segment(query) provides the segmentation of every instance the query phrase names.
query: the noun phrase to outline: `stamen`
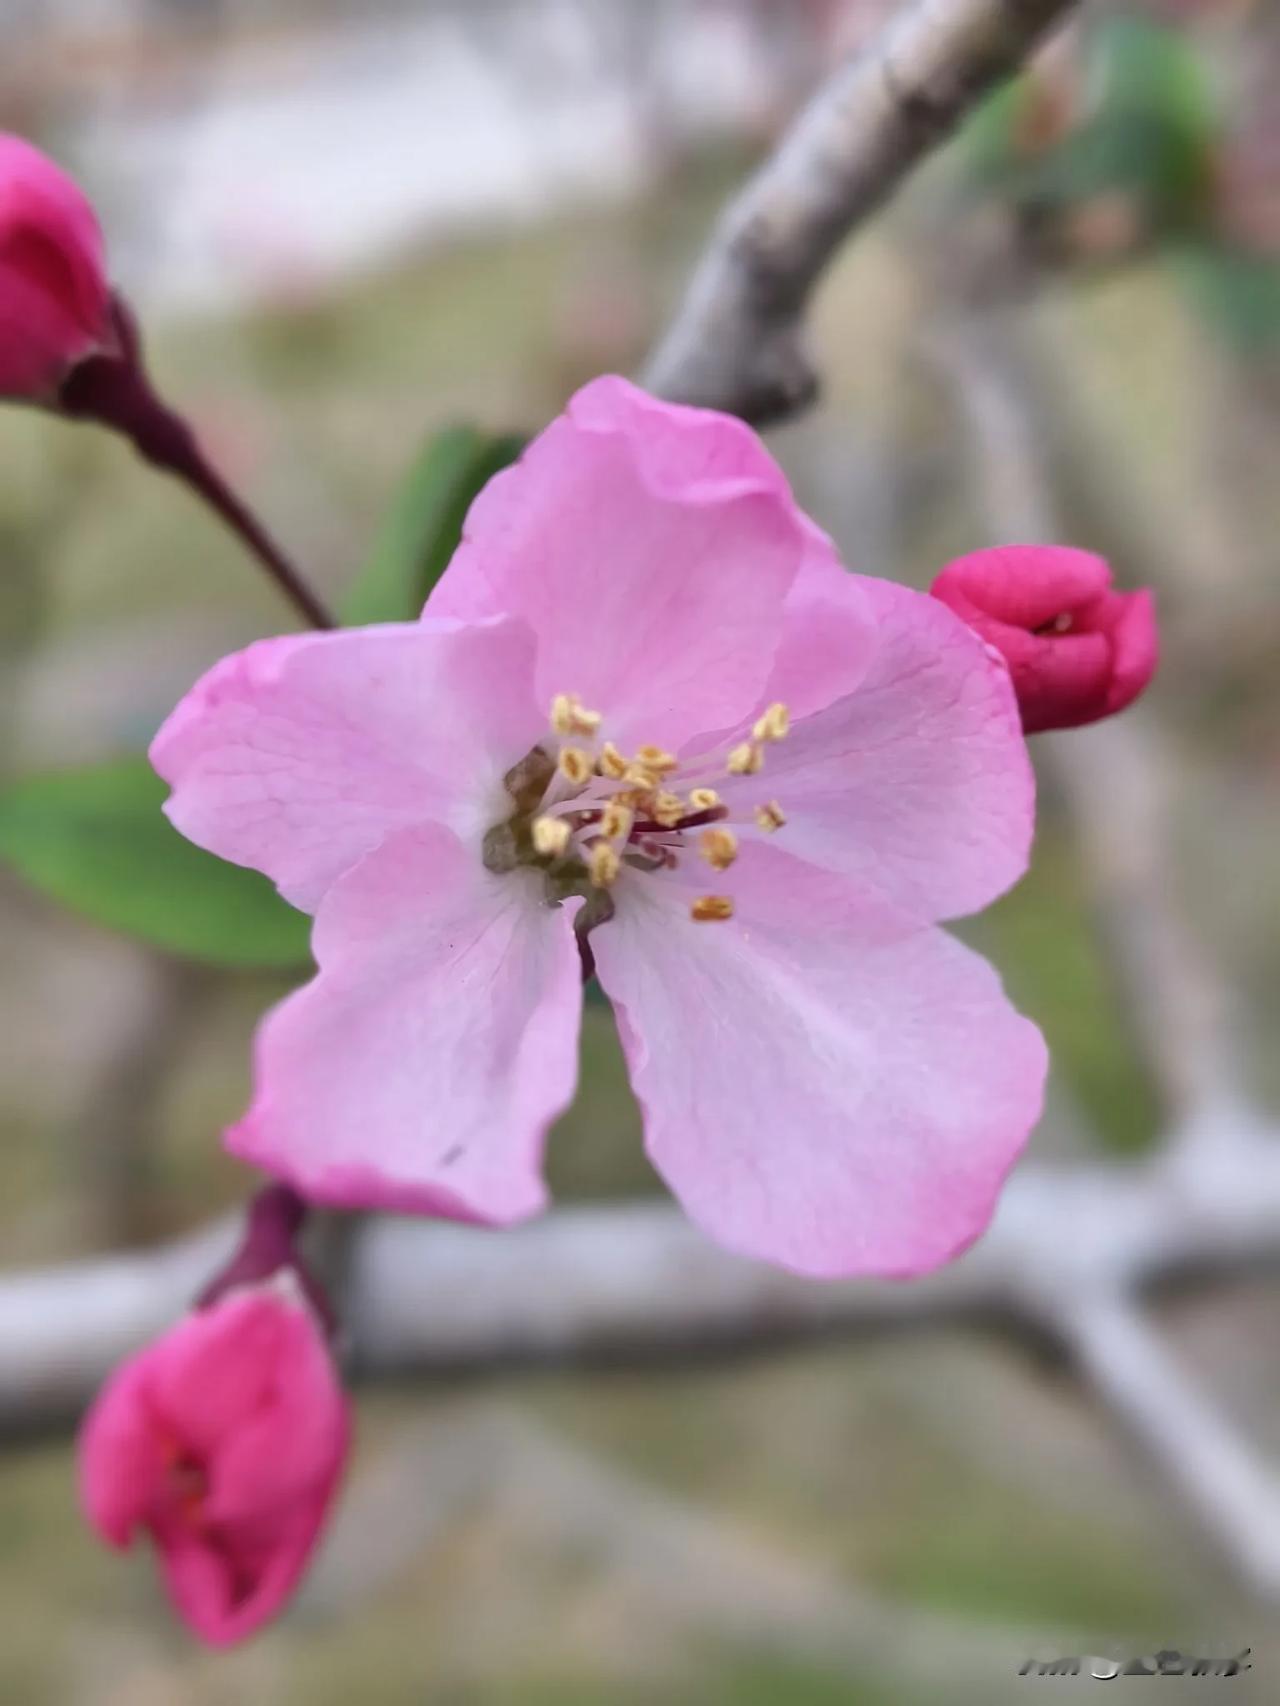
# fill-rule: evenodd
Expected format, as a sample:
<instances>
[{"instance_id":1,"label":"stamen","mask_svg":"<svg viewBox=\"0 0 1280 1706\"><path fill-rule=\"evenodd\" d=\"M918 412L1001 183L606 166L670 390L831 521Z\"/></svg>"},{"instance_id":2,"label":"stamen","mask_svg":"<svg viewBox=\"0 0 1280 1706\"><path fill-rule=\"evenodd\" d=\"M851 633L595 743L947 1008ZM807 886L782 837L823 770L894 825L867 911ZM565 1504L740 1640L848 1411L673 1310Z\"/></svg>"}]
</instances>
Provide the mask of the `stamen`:
<instances>
[{"instance_id":1,"label":"stamen","mask_svg":"<svg viewBox=\"0 0 1280 1706\"><path fill-rule=\"evenodd\" d=\"M588 857L588 871L591 883L598 888L610 888L615 881L619 873L621 862L618 854L609 842L601 840L592 845Z\"/></svg>"},{"instance_id":2,"label":"stamen","mask_svg":"<svg viewBox=\"0 0 1280 1706\"><path fill-rule=\"evenodd\" d=\"M716 791L711 788L702 787L693 789L688 796L689 804L693 811L699 812L713 809L720 804L720 797Z\"/></svg>"},{"instance_id":3,"label":"stamen","mask_svg":"<svg viewBox=\"0 0 1280 1706\"><path fill-rule=\"evenodd\" d=\"M584 785L594 773L594 760L591 754L578 747L564 747L560 753L558 762L561 773L572 783L579 786Z\"/></svg>"},{"instance_id":4,"label":"stamen","mask_svg":"<svg viewBox=\"0 0 1280 1706\"><path fill-rule=\"evenodd\" d=\"M550 816L541 816L534 820L532 827L532 840L536 852L545 857L558 857L564 853L572 837L571 825L564 819Z\"/></svg>"},{"instance_id":5,"label":"stamen","mask_svg":"<svg viewBox=\"0 0 1280 1706\"><path fill-rule=\"evenodd\" d=\"M773 702L755 723L752 731L754 740L758 742L779 741L785 738L789 730L789 710L783 702Z\"/></svg>"},{"instance_id":6,"label":"stamen","mask_svg":"<svg viewBox=\"0 0 1280 1706\"><path fill-rule=\"evenodd\" d=\"M750 741L739 744L730 750L727 759L727 770L732 775L757 774L763 767L763 753L757 741Z\"/></svg>"},{"instance_id":7,"label":"stamen","mask_svg":"<svg viewBox=\"0 0 1280 1706\"><path fill-rule=\"evenodd\" d=\"M553 730L563 736L571 735L590 736L598 732L602 719L600 712L586 710L577 694L556 694L552 703L550 719Z\"/></svg>"},{"instance_id":8,"label":"stamen","mask_svg":"<svg viewBox=\"0 0 1280 1706\"><path fill-rule=\"evenodd\" d=\"M626 775L628 768L627 760L612 742L604 742L598 762L602 774L615 780L621 780Z\"/></svg>"},{"instance_id":9,"label":"stamen","mask_svg":"<svg viewBox=\"0 0 1280 1706\"><path fill-rule=\"evenodd\" d=\"M606 805L601 818L601 829L604 835L611 840L625 840L630 834L635 815L630 806L615 798Z\"/></svg>"},{"instance_id":10,"label":"stamen","mask_svg":"<svg viewBox=\"0 0 1280 1706\"><path fill-rule=\"evenodd\" d=\"M777 801L772 800L756 807L754 813L755 822L762 830L773 832L785 825L787 820L785 814Z\"/></svg>"},{"instance_id":11,"label":"stamen","mask_svg":"<svg viewBox=\"0 0 1280 1706\"><path fill-rule=\"evenodd\" d=\"M702 922L727 920L733 916L733 903L730 897L717 895L707 895L696 898L690 908L690 916L695 921Z\"/></svg>"},{"instance_id":12,"label":"stamen","mask_svg":"<svg viewBox=\"0 0 1280 1706\"><path fill-rule=\"evenodd\" d=\"M698 852L714 869L723 871L729 868L737 857L738 847L737 838L731 830L723 827L712 827L704 830L699 837Z\"/></svg>"},{"instance_id":13,"label":"stamen","mask_svg":"<svg viewBox=\"0 0 1280 1706\"><path fill-rule=\"evenodd\" d=\"M686 814L685 801L678 794L665 790L658 790L648 803L648 809L654 821L665 827L675 827Z\"/></svg>"},{"instance_id":14,"label":"stamen","mask_svg":"<svg viewBox=\"0 0 1280 1706\"><path fill-rule=\"evenodd\" d=\"M676 756L655 745L648 744L640 746L635 755L635 762L658 776L664 775L677 768L679 761Z\"/></svg>"}]
</instances>

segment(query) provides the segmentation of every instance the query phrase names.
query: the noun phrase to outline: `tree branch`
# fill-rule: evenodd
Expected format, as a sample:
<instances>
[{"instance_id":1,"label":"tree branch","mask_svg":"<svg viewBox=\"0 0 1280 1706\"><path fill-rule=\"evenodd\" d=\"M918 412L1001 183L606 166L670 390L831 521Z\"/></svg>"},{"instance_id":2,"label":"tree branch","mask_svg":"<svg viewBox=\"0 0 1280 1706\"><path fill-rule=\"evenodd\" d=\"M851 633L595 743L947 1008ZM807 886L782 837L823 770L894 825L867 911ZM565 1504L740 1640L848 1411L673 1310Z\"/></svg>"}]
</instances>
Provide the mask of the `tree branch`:
<instances>
[{"instance_id":1,"label":"tree branch","mask_svg":"<svg viewBox=\"0 0 1280 1706\"><path fill-rule=\"evenodd\" d=\"M1209 1268L1229 1270L1271 1258L1280 1245L1280 1133L1224 1127L1211 1147L1186 1155L1176 1150L1129 1169L1105 1163L1068 1167L1025 1165L1011 1180L990 1232L956 1264L916 1281L816 1283L726 1254L665 1203L564 1208L527 1227L500 1235L443 1223L377 1217L363 1224L351 1254L344 1314L352 1371L363 1378L450 1373L523 1363L658 1356L957 1317L993 1317L1060 1332L1057 1299L1085 1288L1138 1286ZM109 1368L179 1314L234 1245L238 1224L230 1221L158 1249L106 1257L0 1279L0 1436L73 1421Z\"/></svg>"},{"instance_id":2,"label":"tree branch","mask_svg":"<svg viewBox=\"0 0 1280 1706\"><path fill-rule=\"evenodd\" d=\"M1193 1184L1204 1205L1248 1192L1280 1164L1278 1138L1239 1087L1244 1077L1224 1019L1230 1002L1216 968L1182 924L1165 859L1167 813L1161 785L1173 762L1139 720L1127 719L1057 737L1044 750L1070 804L1106 927L1104 939L1139 1022L1144 1056L1175 1123L1155 1164L1161 1173ZM1135 1274L1097 1258L1089 1246L1058 1241L1037 1253L1031 1270L1046 1320L1067 1342L1087 1380L1170 1477L1243 1580L1263 1599L1280 1601L1280 1475L1179 1368L1134 1302ZM1001 539L1049 540L1057 533L1052 497L1042 466L1039 397L1012 332L979 311L953 321L933 343L967 422L992 534ZM1273 1253L1280 1248L1280 1223L1267 1240ZM1186 1229L1171 1222L1167 1230L1176 1241Z\"/></svg>"},{"instance_id":3,"label":"tree branch","mask_svg":"<svg viewBox=\"0 0 1280 1706\"><path fill-rule=\"evenodd\" d=\"M804 346L803 319L811 291L836 250L861 221L891 195L911 169L948 135L998 81L1017 70L1046 31L1073 7L1077 0L917 0L837 73L800 115L781 145L724 211L677 317L644 372L643 383L657 394L734 413L756 423L778 419L808 404L819 383Z\"/></svg>"},{"instance_id":4,"label":"tree branch","mask_svg":"<svg viewBox=\"0 0 1280 1706\"><path fill-rule=\"evenodd\" d=\"M1221 977L1189 930L1176 903L1176 886L1168 863L1167 782L1172 762L1140 711L1095 727L1053 735L1037 743L1040 759L1067 799L1108 951L1135 1022L1143 1061L1173 1121L1193 1132L1204 1107L1231 1104L1242 1076L1229 1022L1232 1003ZM975 477L993 537L1020 542L1050 542L1061 533L1043 470L1046 440L1037 364L1012 327L977 311L951 320L932 339L931 352L949 377L973 452Z\"/></svg>"}]
</instances>

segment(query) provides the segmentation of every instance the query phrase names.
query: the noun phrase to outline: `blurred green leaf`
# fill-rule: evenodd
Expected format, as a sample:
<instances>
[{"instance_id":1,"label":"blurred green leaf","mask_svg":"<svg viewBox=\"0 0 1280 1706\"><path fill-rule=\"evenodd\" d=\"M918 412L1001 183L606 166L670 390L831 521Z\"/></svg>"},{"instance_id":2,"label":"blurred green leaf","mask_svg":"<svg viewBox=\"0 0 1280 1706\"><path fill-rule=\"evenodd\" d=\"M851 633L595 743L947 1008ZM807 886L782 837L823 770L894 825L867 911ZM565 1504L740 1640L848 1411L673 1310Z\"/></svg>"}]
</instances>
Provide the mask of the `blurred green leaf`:
<instances>
[{"instance_id":1,"label":"blurred green leaf","mask_svg":"<svg viewBox=\"0 0 1280 1706\"><path fill-rule=\"evenodd\" d=\"M93 766L23 778L0 790L0 856L46 896L93 920L181 956L224 967L288 968L308 965L310 919L289 906L262 875L222 861L189 842L172 827L160 808L169 790L140 755Z\"/></svg>"},{"instance_id":2,"label":"blurred green leaf","mask_svg":"<svg viewBox=\"0 0 1280 1706\"><path fill-rule=\"evenodd\" d=\"M1200 51L1181 33L1148 19L1121 16L1100 19L1090 30L1085 47L1083 92L1065 135L1042 147L1035 146L1037 103L1052 104L1053 94L1034 73L1017 79L993 93L963 132L964 168L971 181L1040 211L1070 210L1103 197L1125 196L1144 229L1160 236L1199 227L1209 209L1221 126L1210 77Z\"/></svg>"},{"instance_id":3,"label":"blurred green leaf","mask_svg":"<svg viewBox=\"0 0 1280 1706\"><path fill-rule=\"evenodd\" d=\"M1259 355L1280 349L1280 264L1270 256L1218 243L1208 243L1187 251L1181 272L1196 302L1217 331L1245 355Z\"/></svg>"},{"instance_id":4,"label":"blurred green leaf","mask_svg":"<svg viewBox=\"0 0 1280 1706\"><path fill-rule=\"evenodd\" d=\"M349 625L415 620L459 543L464 519L473 500L490 478L517 458L525 442L520 436L488 433L460 424L435 433L422 448L385 517L369 559L340 607L343 621Z\"/></svg>"},{"instance_id":5,"label":"blurred green leaf","mask_svg":"<svg viewBox=\"0 0 1280 1706\"><path fill-rule=\"evenodd\" d=\"M1132 15L1100 18L1090 37L1089 66L1097 92L1097 109L1144 110L1162 115L1167 122L1187 134L1206 138L1218 129L1218 113L1205 58L1195 42L1185 32L1150 19Z\"/></svg>"}]
</instances>

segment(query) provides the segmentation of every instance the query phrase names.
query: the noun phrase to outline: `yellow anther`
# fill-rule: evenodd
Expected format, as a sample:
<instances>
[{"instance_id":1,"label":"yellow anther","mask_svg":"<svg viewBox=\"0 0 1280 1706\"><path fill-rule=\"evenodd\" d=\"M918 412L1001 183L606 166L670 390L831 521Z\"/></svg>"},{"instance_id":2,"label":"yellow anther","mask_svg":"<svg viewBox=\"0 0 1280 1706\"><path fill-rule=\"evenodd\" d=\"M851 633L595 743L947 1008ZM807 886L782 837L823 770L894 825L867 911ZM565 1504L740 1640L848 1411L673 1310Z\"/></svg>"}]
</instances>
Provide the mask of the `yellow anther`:
<instances>
[{"instance_id":1,"label":"yellow anther","mask_svg":"<svg viewBox=\"0 0 1280 1706\"><path fill-rule=\"evenodd\" d=\"M690 908L690 915L693 920L699 922L727 920L733 916L734 907L730 897L717 895L704 895L694 900Z\"/></svg>"},{"instance_id":2,"label":"yellow anther","mask_svg":"<svg viewBox=\"0 0 1280 1706\"><path fill-rule=\"evenodd\" d=\"M694 788L689 795L689 804L692 810L700 812L713 809L720 804L720 795L712 788Z\"/></svg>"},{"instance_id":3,"label":"yellow anther","mask_svg":"<svg viewBox=\"0 0 1280 1706\"><path fill-rule=\"evenodd\" d=\"M601 714L584 708L577 694L556 694L552 703L550 719L553 730L560 735L592 736L597 732L602 720Z\"/></svg>"},{"instance_id":4,"label":"yellow anther","mask_svg":"<svg viewBox=\"0 0 1280 1706\"><path fill-rule=\"evenodd\" d=\"M591 883L598 888L609 888L617 878L621 865L620 857L610 843L603 841L598 841L591 847L588 857L588 870Z\"/></svg>"},{"instance_id":5,"label":"yellow anther","mask_svg":"<svg viewBox=\"0 0 1280 1706\"><path fill-rule=\"evenodd\" d=\"M571 839L572 833L571 826L565 819L548 816L542 816L535 819L532 825L532 839L536 853L546 857L557 857L564 853Z\"/></svg>"},{"instance_id":6,"label":"yellow anther","mask_svg":"<svg viewBox=\"0 0 1280 1706\"><path fill-rule=\"evenodd\" d=\"M727 758L727 770L732 775L758 774L763 766L763 753L757 741L748 741L740 744L731 749Z\"/></svg>"},{"instance_id":7,"label":"yellow anther","mask_svg":"<svg viewBox=\"0 0 1280 1706\"><path fill-rule=\"evenodd\" d=\"M658 773L639 763L634 761L627 764L624 773L624 779L635 787L644 790L650 790L658 786L662 778Z\"/></svg>"},{"instance_id":8,"label":"yellow anther","mask_svg":"<svg viewBox=\"0 0 1280 1706\"><path fill-rule=\"evenodd\" d=\"M738 847L737 836L730 830L720 826L706 828L699 837L698 852L714 869L722 871L728 869L737 857Z\"/></svg>"},{"instance_id":9,"label":"yellow anther","mask_svg":"<svg viewBox=\"0 0 1280 1706\"><path fill-rule=\"evenodd\" d=\"M648 744L640 746L635 755L635 763L658 776L664 775L677 768L679 761L676 756L655 745Z\"/></svg>"},{"instance_id":10,"label":"yellow anther","mask_svg":"<svg viewBox=\"0 0 1280 1706\"><path fill-rule=\"evenodd\" d=\"M621 780L627 773L628 763L617 747L611 742L604 742L598 761L601 774L616 780Z\"/></svg>"},{"instance_id":11,"label":"yellow anther","mask_svg":"<svg viewBox=\"0 0 1280 1706\"><path fill-rule=\"evenodd\" d=\"M560 771L570 782L580 786L585 784L594 773L594 760L591 754L580 748L567 746L560 751L558 763Z\"/></svg>"},{"instance_id":12,"label":"yellow anther","mask_svg":"<svg viewBox=\"0 0 1280 1706\"><path fill-rule=\"evenodd\" d=\"M753 727L753 739L758 742L779 741L785 737L789 729L789 712L785 704L774 701L757 720Z\"/></svg>"},{"instance_id":13,"label":"yellow anther","mask_svg":"<svg viewBox=\"0 0 1280 1706\"><path fill-rule=\"evenodd\" d=\"M786 816L779 804L775 800L756 806L754 813L755 822L763 830L771 832L781 828L786 822Z\"/></svg>"},{"instance_id":14,"label":"yellow anther","mask_svg":"<svg viewBox=\"0 0 1280 1706\"><path fill-rule=\"evenodd\" d=\"M677 794L666 790L658 790L647 805L654 820L665 827L674 827L686 814L686 804L683 798Z\"/></svg>"},{"instance_id":15,"label":"yellow anther","mask_svg":"<svg viewBox=\"0 0 1280 1706\"><path fill-rule=\"evenodd\" d=\"M634 813L630 806L615 798L607 804L602 814L601 827L602 833L611 840L624 840L629 836L634 820Z\"/></svg>"}]
</instances>

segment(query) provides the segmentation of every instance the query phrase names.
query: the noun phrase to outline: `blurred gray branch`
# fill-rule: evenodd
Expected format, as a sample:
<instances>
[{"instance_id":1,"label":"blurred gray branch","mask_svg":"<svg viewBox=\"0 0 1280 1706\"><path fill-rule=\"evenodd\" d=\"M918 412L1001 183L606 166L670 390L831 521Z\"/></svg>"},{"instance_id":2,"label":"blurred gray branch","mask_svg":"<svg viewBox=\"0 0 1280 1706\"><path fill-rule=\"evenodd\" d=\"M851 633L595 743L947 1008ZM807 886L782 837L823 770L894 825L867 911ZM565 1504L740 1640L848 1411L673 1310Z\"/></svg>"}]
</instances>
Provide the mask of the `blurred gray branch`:
<instances>
[{"instance_id":1,"label":"blurred gray branch","mask_svg":"<svg viewBox=\"0 0 1280 1706\"><path fill-rule=\"evenodd\" d=\"M1280 1160L1280 1135L1249 1093L1228 1020L1232 1004L1224 980L1185 922L1167 864L1168 818L1159 789L1174 767L1140 710L1092 730L1066 732L1042 744L1047 766L1068 802L1104 928L1103 938L1138 1023L1145 1063L1173 1122L1150 1167L1185 1181L1211 1217L1269 1194ZM1045 1322L1063 1337L1088 1381L1171 1479L1247 1584L1265 1600L1280 1600L1280 1471L1257 1452L1169 1354L1134 1298L1135 1274L1079 1248L1077 1214L1065 1200L1059 1231L1034 1258ZM1041 457L1049 402L1034 355L1009 321L974 310L951 316L934 338L932 353L949 380L968 436L993 538L1045 542L1058 532L1052 495ZM1258 1253L1280 1256L1280 1221L1274 1221Z\"/></svg>"},{"instance_id":2,"label":"blurred gray branch","mask_svg":"<svg viewBox=\"0 0 1280 1706\"><path fill-rule=\"evenodd\" d=\"M947 137L995 84L1019 68L1048 28L1072 10L1076 0L920 0L897 15L814 96L776 150L724 211L672 325L646 367L642 380L650 389L673 399L722 409L757 423L779 419L808 404L819 382L804 343L804 316L810 294L838 248L862 220L890 196L910 170Z\"/></svg>"},{"instance_id":3,"label":"blurred gray branch","mask_svg":"<svg viewBox=\"0 0 1280 1706\"><path fill-rule=\"evenodd\" d=\"M1230 1130L1228 1150L1170 1148L1139 1164L1024 1165L1011 1179L990 1232L957 1263L918 1281L814 1283L732 1256L714 1246L676 1210L663 1203L565 1207L522 1229L498 1234L448 1224L382 1217L368 1220L351 1254L344 1318L352 1371L366 1377L476 1370L498 1365L630 1356L742 1345L953 1316L992 1317L1057 1328L1060 1298L1093 1289L1124 1290L1204 1269L1235 1269L1269 1257L1280 1247L1280 1151L1273 1133L1240 1125ZM14 1432L72 1420L109 1368L178 1315L234 1242L236 1225L231 1221L159 1248L99 1258L0 1278L0 1431Z\"/></svg>"},{"instance_id":4,"label":"blurred gray branch","mask_svg":"<svg viewBox=\"0 0 1280 1706\"><path fill-rule=\"evenodd\" d=\"M1025 1165L1012 1177L990 1232L956 1265L918 1282L813 1284L723 1254L668 1205L569 1208L514 1234L381 1218L362 1223L348 1252L344 1311L353 1371L369 1378L554 1360L634 1357L967 1315L1052 1333L1260 1595L1280 1599L1280 1480L1171 1358L1139 1306L1143 1290L1175 1276L1274 1260L1280 1252L1280 1133L1242 1092L1227 1028L1225 983L1185 929L1163 863L1164 815L1159 797L1134 784L1156 770L1135 744L1153 738L1137 720L1047 744L1074 812L1108 922L1107 944L1139 1005L1146 1058L1170 1116L1167 1140L1139 1164ZM924 0L834 78L723 217L676 321L645 374L654 390L766 420L802 407L816 387L801 335L806 299L839 244L999 77L1015 67L1070 0ZM165 1247L0 1278L0 1433L69 1422L115 1362L178 1315L231 1245L236 1229L227 1223ZM1047 537L1055 519L1035 449L1035 398L1009 352L975 319L949 331L942 358L971 432L994 536ZM657 1558L703 1545L678 1512L640 1536ZM592 1513L599 1486L575 1464L572 1497ZM747 1608L762 1602L755 1582L735 1588ZM556 1466L537 1441L538 1479Z\"/></svg>"}]
</instances>

